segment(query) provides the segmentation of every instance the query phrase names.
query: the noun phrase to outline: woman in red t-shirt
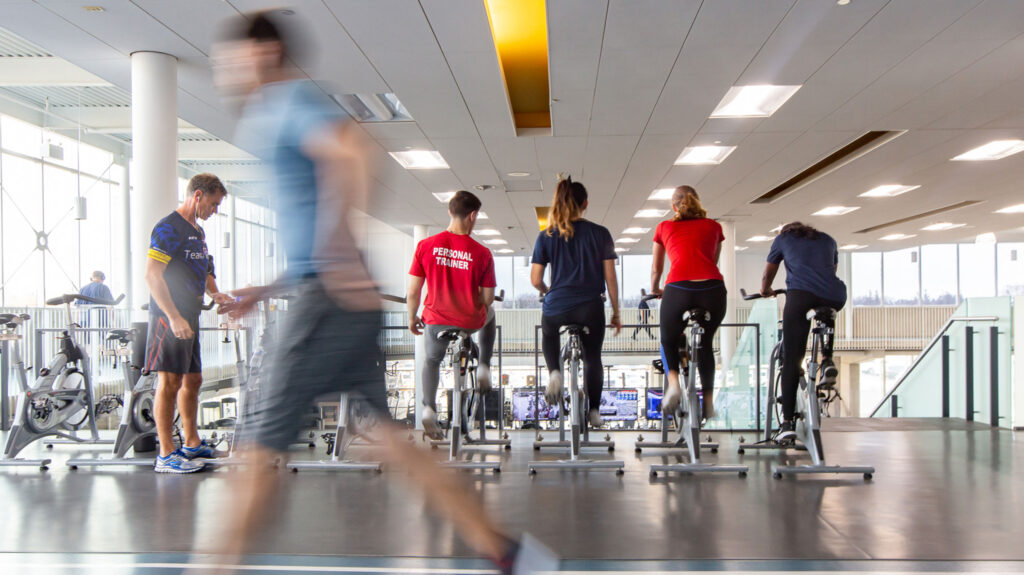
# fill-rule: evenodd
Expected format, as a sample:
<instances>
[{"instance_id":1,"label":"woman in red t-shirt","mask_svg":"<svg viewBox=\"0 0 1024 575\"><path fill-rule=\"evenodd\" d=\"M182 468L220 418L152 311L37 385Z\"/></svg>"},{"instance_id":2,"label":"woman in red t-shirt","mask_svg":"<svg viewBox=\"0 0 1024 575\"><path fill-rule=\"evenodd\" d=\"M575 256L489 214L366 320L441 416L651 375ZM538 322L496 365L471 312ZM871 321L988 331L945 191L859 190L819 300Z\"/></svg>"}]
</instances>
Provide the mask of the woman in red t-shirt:
<instances>
[{"instance_id":1,"label":"woman in red t-shirt","mask_svg":"<svg viewBox=\"0 0 1024 575\"><path fill-rule=\"evenodd\" d=\"M703 398L703 415L706 420L714 417L713 396L715 361L711 342L725 315L727 294L722 275L717 266L724 237L720 224L707 218L696 191L691 186L681 186L675 189L671 204L675 214L673 220L659 223L654 236L651 293L663 295L660 309L662 361L668 374L668 385L663 397L662 408L665 413L675 413L682 396L679 380L680 357L679 348L684 328L682 315L693 308L700 308L710 313L710 319L697 318L706 331L698 359ZM670 261L670 270L664 291L660 288L666 252Z\"/></svg>"}]
</instances>

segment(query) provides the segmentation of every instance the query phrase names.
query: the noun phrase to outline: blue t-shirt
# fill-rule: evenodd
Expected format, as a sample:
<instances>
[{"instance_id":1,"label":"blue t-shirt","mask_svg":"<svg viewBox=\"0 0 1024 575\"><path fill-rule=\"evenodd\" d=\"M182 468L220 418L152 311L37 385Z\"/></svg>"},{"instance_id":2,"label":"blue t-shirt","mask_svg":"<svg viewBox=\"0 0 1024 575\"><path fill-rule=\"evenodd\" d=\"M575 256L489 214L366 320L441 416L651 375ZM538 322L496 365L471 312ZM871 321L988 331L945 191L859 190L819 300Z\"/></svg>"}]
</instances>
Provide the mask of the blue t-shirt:
<instances>
[{"instance_id":1,"label":"blue t-shirt","mask_svg":"<svg viewBox=\"0 0 1024 575\"><path fill-rule=\"evenodd\" d=\"M245 109L239 128L240 142L268 164L268 184L277 218L277 232L288 262L287 275L298 278L315 274L318 266L313 257L318 198L318 189L315 164L302 147L308 137L346 119L344 113L309 81L296 80L269 84L262 87Z\"/></svg>"},{"instance_id":2,"label":"blue t-shirt","mask_svg":"<svg viewBox=\"0 0 1024 575\"><path fill-rule=\"evenodd\" d=\"M197 320L200 313L208 275L214 275L213 259L208 253L204 231L199 227L193 225L175 211L158 222L152 232L148 257L167 264L163 277L173 302L179 313L186 319L192 321ZM166 316L166 312L160 309L155 300L151 297L150 306L150 314L160 316Z\"/></svg>"},{"instance_id":3,"label":"blue t-shirt","mask_svg":"<svg viewBox=\"0 0 1024 575\"><path fill-rule=\"evenodd\" d=\"M573 222L574 236L566 242L555 229L550 237L545 230L540 233L536 241L532 258L533 264L550 265L551 277L549 289L543 304L543 315L554 315L564 313L580 305L598 300L605 289L604 261L617 259L612 237L607 228L583 219Z\"/></svg>"},{"instance_id":4,"label":"blue t-shirt","mask_svg":"<svg viewBox=\"0 0 1024 575\"><path fill-rule=\"evenodd\" d=\"M836 242L831 236L819 231L817 237L810 239L798 237L792 234L783 234L776 237L771 247L767 258L768 262L777 265L784 260L787 274L786 284L787 290L801 290L810 292L822 298L838 302L845 303L847 296L846 285L836 275L836 267L838 263L838 251Z\"/></svg>"},{"instance_id":5,"label":"blue t-shirt","mask_svg":"<svg viewBox=\"0 0 1024 575\"><path fill-rule=\"evenodd\" d=\"M84 296L100 299L110 300L114 299L110 290L106 285L101 282L93 281L82 287L79 293ZM76 300L76 305L93 305L92 303L81 300Z\"/></svg>"}]
</instances>

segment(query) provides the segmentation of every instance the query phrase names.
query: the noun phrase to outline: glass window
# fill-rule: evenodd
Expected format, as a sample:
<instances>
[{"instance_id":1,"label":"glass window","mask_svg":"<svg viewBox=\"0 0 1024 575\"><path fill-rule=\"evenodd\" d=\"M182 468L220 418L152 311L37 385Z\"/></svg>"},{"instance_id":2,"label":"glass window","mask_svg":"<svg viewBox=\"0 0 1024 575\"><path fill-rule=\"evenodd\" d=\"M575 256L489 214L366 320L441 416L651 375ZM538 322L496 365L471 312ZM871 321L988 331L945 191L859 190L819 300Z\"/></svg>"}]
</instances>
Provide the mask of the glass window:
<instances>
[{"instance_id":1,"label":"glass window","mask_svg":"<svg viewBox=\"0 0 1024 575\"><path fill-rule=\"evenodd\" d=\"M962 298L975 297L990 297L995 295L995 250L996 244L991 243L959 244L959 264L960 294Z\"/></svg>"},{"instance_id":2,"label":"glass window","mask_svg":"<svg viewBox=\"0 0 1024 575\"><path fill-rule=\"evenodd\" d=\"M536 309L541 307L538 297L538 292L533 287L530 278L531 268L530 257L522 256L513 257L514 263L515 307L518 309ZM550 265L545 268L545 282L550 282Z\"/></svg>"},{"instance_id":3,"label":"glass window","mask_svg":"<svg viewBox=\"0 0 1024 575\"><path fill-rule=\"evenodd\" d=\"M997 247L997 260L998 296L1024 296L1024 243L999 243Z\"/></svg>"},{"instance_id":4,"label":"glass window","mask_svg":"<svg viewBox=\"0 0 1024 575\"><path fill-rule=\"evenodd\" d=\"M868 306L882 305L882 279L881 275L882 265L882 258L881 253L874 252L852 253L852 282L853 305Z\"/></svg>"},{"instance_id":5,"label":"glass window","mask_svg":"<svg viewBox=\"0 0 1024 575\"><path fill-rule=\"evenodd\" d=\"M641 295L640 289L648 290L650 286L650 276L653 257L649 255L620 255L622 260L621 271L621 276L619 280L622 308L635 308L639 303Z\"/></svg>"},{"instance_id":6,"label":"glass window","mask_svg":"<svg viewBox=\"0 0 1024 575\"><path fill-rule=\"evenodd\" d=\"M917 305L918 303L920 277L919 272L919 252L917 247L883 253L884 304L889 305Z\"/></svg>"},{"instance_id":7,"label":"glass window","mask_svg":"<svg viewBox=\"0 0 1024 575\"><path fill-rule=\"evenodd\" d=\"M957 246L953 244L937 244L921 246L921 296L923 305L956 305L958 289L957 284Z\"/></svg>"},{"instance_id":8,"label":"glass window","mask_svg":"<svg viewBox=\"0 0 1024 575\"><path fill-rule=\"evenodd\" d=\"M515 257L501 256L494 257L496 281L497 285L496 289L499 294L501 290L505 290L505 302L496 302L494 307L499 308L510 309L515 307L514 262Z\"/></svg>"}]
</instances>

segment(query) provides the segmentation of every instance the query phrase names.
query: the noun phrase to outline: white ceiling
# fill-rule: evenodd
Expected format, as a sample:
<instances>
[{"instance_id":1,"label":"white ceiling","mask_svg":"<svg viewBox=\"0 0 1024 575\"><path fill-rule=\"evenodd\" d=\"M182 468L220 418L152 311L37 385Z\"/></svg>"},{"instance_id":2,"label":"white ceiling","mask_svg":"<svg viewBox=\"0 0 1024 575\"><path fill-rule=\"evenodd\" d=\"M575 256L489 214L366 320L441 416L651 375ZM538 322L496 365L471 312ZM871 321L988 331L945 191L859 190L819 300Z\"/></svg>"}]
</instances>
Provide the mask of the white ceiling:
<instances>
[{"instance_id":1,"label":"white ceiling","mask_svg":"<svg viewBox=\"0 0 1024 575\"><path fill-rule=\"evenodd\" d=\"M485 184L496 187L480 193L491 220L516 249L529 249L537 232L533 207L548 204L557 172L568 172L591 190L589 217L617 233L631 225L653 226L633 218L653 189L690 183L700 191L712 216L736 222L738 243L792 219L807 220L832 233L839 241L889 249L914 244L972 239L979 232L995 231L1001 240L1024 239L1024 215L993 214L993 210L1023 201L1024 153L997 162L949 162L950 157L993 139L1024 136L1024 2L1017 0L853 0L846 7L827 0L547 0L553 135L516 137L482 0L295 0L290 7L306 26L317 53L302 69L328 93L396 92L416 122L362 125L388 151L424 146L441 151L452 170L406 171L388 158L379 172L373 215L404 230L417 223L444 225L447 210L430 194ZM279 0L139 0L103 3L104 13L86 12L82 3L63 0L0 0L0 24L13 32L120 88L130 88L130 52L141 50L163 51L178 56L180 118L226 141L232 140L234 111L217 98L207 58L219 23L240 13L281 6ZM752 200L869 130L908 130L903 136L770 205L750 204ZM775 115L764 119L707 119L729 86L766 83L804 86ZM739 148L720 166L672 166L683 147L717 142ZM854 231L965 200L983 200L983 204L868 235ZM919 189L892 199L857 198L858 194L885 182L920 185ZM862 208L839 218L810 217L811 212L834 203ZM947 232L922 232L918 229L939 219L967 223L971 226ZM881 235L895 231L919 234L906 242L879 242ZM522 183L506 174L515 171L530 172ZM632 247L634 253L648 251L646 240Z\"/></svg>"}]
</instances>

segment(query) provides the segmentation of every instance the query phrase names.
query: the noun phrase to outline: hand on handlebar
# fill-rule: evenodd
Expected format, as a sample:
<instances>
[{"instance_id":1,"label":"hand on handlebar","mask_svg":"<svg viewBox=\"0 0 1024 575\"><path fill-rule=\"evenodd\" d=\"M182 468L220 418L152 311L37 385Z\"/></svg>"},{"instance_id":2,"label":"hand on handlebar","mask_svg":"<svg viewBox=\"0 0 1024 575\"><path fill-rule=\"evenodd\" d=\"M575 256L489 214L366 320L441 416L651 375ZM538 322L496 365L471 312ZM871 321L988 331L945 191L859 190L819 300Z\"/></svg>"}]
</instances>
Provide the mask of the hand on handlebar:
<instances>
[{"instance_id":1,"label":"hand on handlebar","mask_svg":"<svg viewBox=\"0 0 1024 575\"><path fill-rule=\"evenodd\" d=\"M414 315L411 318L409 322L409 328L410 332L417 336L422 335L425 325L419 317Z\"/></svg>"},{"instance_id":2,"label":"hand on handlebar","mask_svg":"<svg viewBox=\"0 0 1024 575\"><path fill-rule=\"evenodd\" d=\"M192 339L195 334L189 322L179 315L177 317L169 318L170 328L175 337L179 339Z\"/></svg>"},{"instance_id":3,"label":"hand on handlebar","mask_svg":"<svg viewBox=\"0 0 1024 575\"><path fill-rule=\"evenodd\" d=\"M760 295L765 298L769 298L775 296L775 290L768 286L762 286L760 291Z\"/></svg>"}]
</instances>

